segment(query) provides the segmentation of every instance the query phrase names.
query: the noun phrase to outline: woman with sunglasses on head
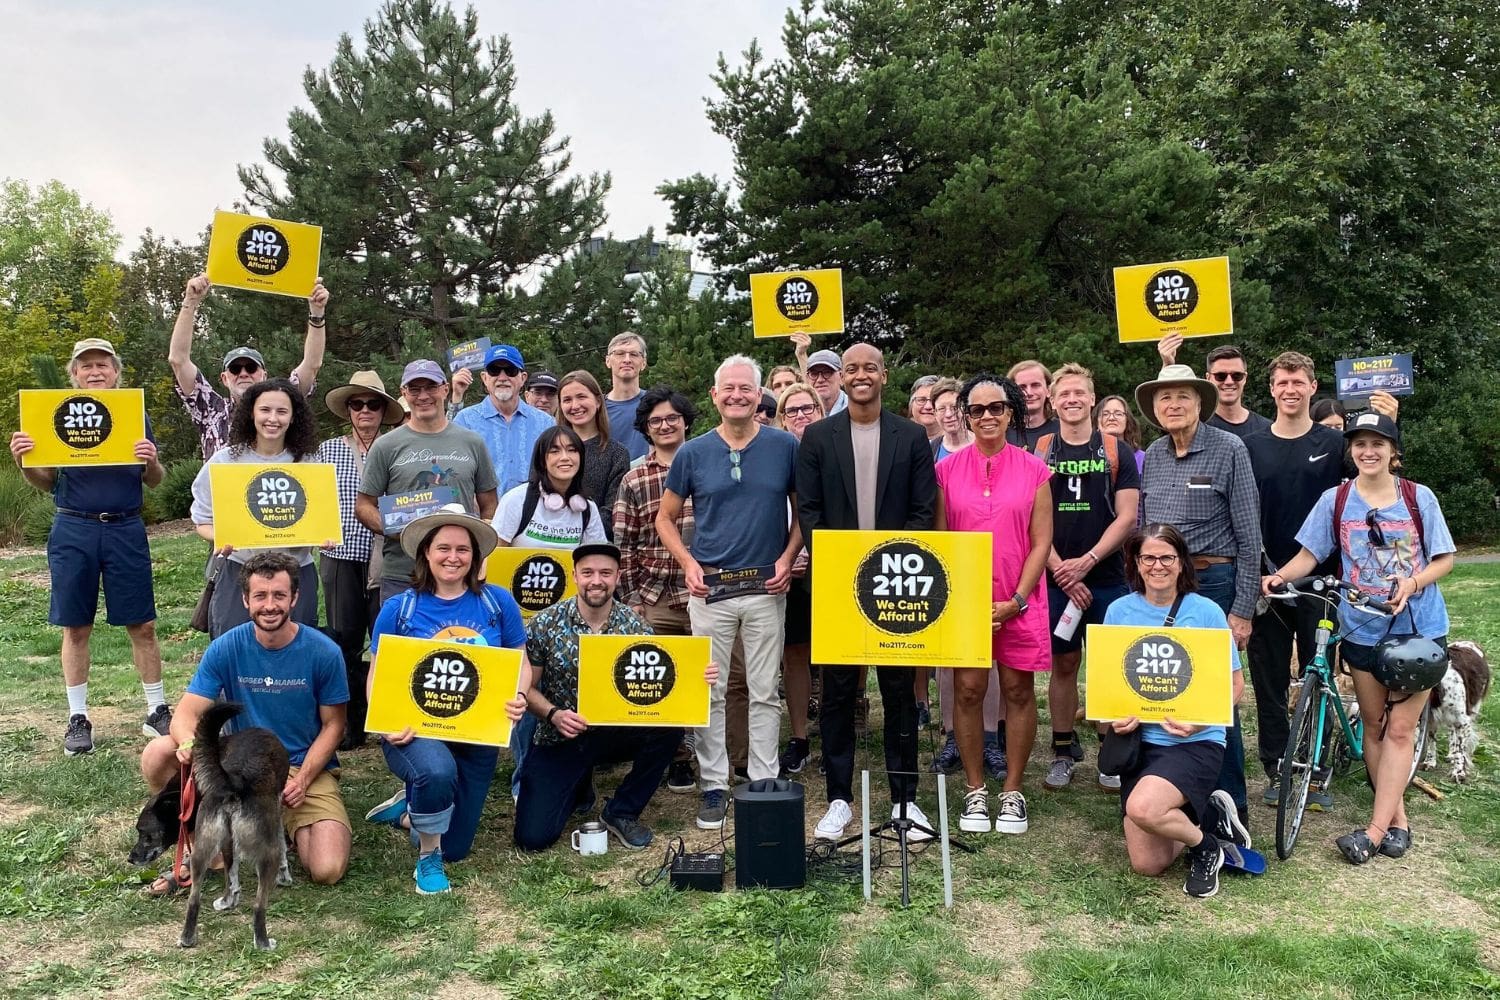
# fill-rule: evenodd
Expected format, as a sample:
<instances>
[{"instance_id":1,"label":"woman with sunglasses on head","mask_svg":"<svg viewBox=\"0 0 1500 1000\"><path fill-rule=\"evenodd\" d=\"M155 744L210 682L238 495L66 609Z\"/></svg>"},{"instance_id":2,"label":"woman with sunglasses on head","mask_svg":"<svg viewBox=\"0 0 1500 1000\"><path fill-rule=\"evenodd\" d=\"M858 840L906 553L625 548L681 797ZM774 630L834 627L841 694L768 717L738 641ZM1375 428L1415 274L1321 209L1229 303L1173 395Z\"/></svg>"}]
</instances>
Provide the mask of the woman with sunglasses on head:
<instances>
[{"instance_id":1,"label":"woman with sunglasses on head","mask_svg":"<svg viewBox=\"0 0 1500 1000\"><path fill-rule=\"evenodd\" d=\"M191 515L198 536L214 543L214 513L210 479L213 464L281 464L316 461L318 448L316 419L299 387L285 379L271 379L249 386L231 412L228 443L205 462L193 481ZM218 574L209 606L210 636L216 638L235 626L249 622L249 612L242 599L238 578L240 568L253 552L282 551L296 558L300 566L298 593L291 617L300 624L318 625L318 577L313 565L312 546L266 547L246 551L227 544L216 549L213 572Z\"/></svg>"},{"instance_id":2,"label":"woman with sunglasses on head","mask_svg":"<svg viewBox=\"0 0 1500 1000\"><path fill-rule=\"evenodd\" d=\"M610 439L609 421L602 390L593 375L586 371L577 370L564 375L559 384L558 426L569 427L584 444L583 467L586 471L580 487L583 495L596 504L603 517L603 532L612 539L614 508L620 482L632 462L625 446Z\"/></svg>"},{"instance_id":3,"label":"woman with sunglasses on head","mask_svg":"<svg viewBox=\"0 0 1500 1000\"><path fill-rule=\"evenodd\" d=\"M355 517L359 483L369 449L385 427L400 424L405 416L399 400L386 392L378 372L356 371L348 384L331 389L323 399L329 411L348 422L348 432L321 442L315 461L334 465L343 541L340 545L322 550L319 563L328 631L343 653L350 694L345 734L340 749L351 750L365 744L365 682L368 666L363 657L366 637L379 611L379 571L371 572L372 553L377 552L372 531Z\"/></svg>"},{"instance_id":4,"label":"woman with sunglasses on head","mask_svg":"<svg viewBox=\"0 0 1500 1000\"><path fill-rule=\"evenodd\" d=\"M1117 395L1111 395L1103 398L1096 406L1094 416L1096 428L1103 433L1111 434L1128 444L1134 451L1138 474L1143 470L1145 453L1141 440L1140 425L1131 412L1124 397Z\"/></svg>"},{"instance_id":5,"label":"woman with sunglasses on head","mask_svg":"<svg viewBox=\"0 0 1500 1000\"><path fill-rule=\"evenodd\" d=\"M1302 548L1284 567L1262 580L1267 594L1314 571L1336 550L1340 557L1340 576L1368 596L1391 604L1389 617L1346 600L1339 604L1340 653L1352 670L1364 733L1364 758L1376 793L1370 823L1337 839L1337 847L1352 864L1364 864L1376 853L1400 858L1412 844L1403 798L1414 753L1415 732L1430 688L1436 686L1447 666L1448 612L1436 582L1452 571L1456 548L1436 497L1428 488L1397 477L1392 469L1398 452L1398 432L1392 418L1370 410L1350 420L1345 435L1358 478L1323 492L1296 536Z\"/></svg>"},{"instance_id":6,"label":"woman with sunglasses on head","mask_svg":"<svg viewBox=\"0 0 1500 1000\"><path fill-rule=\"evenodd\" d=\"M958 392L958 405L974 437L973 444L938 462L936 471L939 487L935 529L991 532L993 550L991 623L993 652L1005 705L1007 761L1016 763L1006 774L994 830L1019 835L1028 831L1028 811L1021 785L1038 728L1034 676L1052 667L1047 591L1042 578L1052 543L1051 472L1046 463L1023 448L1008 446L1005 433L1012 424L1024 424L1027 403L1017 384L987 372L970 379ZM960 825L963 830L989 830L989 816L984 778L982 702L991 677L988 670L953 670L955 701L953 721L967 785Z\"/></svg>"},{"instance_id":7,"label":"woman with sunglasses on head","mask_svg":"<svg viewBox=\"0 0 1500 1000\"><path fill-rule=\"evenodd\" d=\"M1122 736L1140 729L1141 751L1135 770L1121 774L1121 811L1127 850L1133 871L1150 876L1161 875L1186 848L1189 868L1183 891L1197 898L1215 895L1224 856L1215 831L1237 815L1233 799L1225 791L1215 791L1226 743L1226 727L1191 725L1167 719L1160 723L1143 723L1135 716L1110 722L1113 732ZM1171 525L1151 524L1130 534L1122 547L1130 593L1115 600L1106 611L1105 625L1209 628L1223 631L1232 672L1231 701L1237 704L1244 690L1243 674L1226 615L1216 603L1197 593L1197 576L1184 535Z\"/></svg>"}]
</instances>

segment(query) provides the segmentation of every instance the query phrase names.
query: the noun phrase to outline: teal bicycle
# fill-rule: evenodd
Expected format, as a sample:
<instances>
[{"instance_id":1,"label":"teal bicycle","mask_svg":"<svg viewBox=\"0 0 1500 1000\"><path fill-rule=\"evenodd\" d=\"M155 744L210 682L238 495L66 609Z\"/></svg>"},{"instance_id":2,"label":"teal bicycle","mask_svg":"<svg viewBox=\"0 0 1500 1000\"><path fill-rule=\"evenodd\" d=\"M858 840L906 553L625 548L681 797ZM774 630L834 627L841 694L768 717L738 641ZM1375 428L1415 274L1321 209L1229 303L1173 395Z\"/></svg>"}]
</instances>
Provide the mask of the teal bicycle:
<instances>
[{"instance_id":1,"label":"teal bicycle","mask_svg":"<svg viewBox=\"0 0 1500 1000\"><path fill-rule=\"evenodd\" d=\"M1323 601L1327 612L1317 625L1315 656L1303 675L1293 711L1289 738L1280 766L1276 834L1276 853L1283 861L1291 855L1302 824L1310 791L1315 787L1326 792L1335 774L1344 772L1354 761L1363 761L1362 721L1356 709L1347 706L1337 687L1327 650L1341 638L1335 631L1336 608L1339 598L1372 611L1390 614L1390 605L1361 593L1357 588L1332 576L1309 576L1287 583L1285 587L1268 595L1269 599L1290 601L1303 596ZM1419 719L1408 783L1417 770L1430 728L1431 708L1427 706Z\"/></svg>"}]
</instances>

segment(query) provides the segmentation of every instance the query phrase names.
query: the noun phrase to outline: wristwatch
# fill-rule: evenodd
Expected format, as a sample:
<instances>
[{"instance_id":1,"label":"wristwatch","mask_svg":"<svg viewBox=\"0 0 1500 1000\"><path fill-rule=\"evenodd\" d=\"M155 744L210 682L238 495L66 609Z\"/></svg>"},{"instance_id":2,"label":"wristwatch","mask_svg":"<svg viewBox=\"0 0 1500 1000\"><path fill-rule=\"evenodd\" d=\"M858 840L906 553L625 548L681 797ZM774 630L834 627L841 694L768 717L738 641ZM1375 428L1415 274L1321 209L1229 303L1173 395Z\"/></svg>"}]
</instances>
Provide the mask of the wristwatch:
<instances>
[{"instance_id":1,"label":"wristwatch","mask_svg":"<svg viewBox=\"0 0 1500 1000\"><path fill-rule=\"evenodd\" d=\"M1024 597L1019 593L1014 594L1012 599L1018 607L1018 613L1025 613L1029 607Z\"/></svg>"}]
</instances>

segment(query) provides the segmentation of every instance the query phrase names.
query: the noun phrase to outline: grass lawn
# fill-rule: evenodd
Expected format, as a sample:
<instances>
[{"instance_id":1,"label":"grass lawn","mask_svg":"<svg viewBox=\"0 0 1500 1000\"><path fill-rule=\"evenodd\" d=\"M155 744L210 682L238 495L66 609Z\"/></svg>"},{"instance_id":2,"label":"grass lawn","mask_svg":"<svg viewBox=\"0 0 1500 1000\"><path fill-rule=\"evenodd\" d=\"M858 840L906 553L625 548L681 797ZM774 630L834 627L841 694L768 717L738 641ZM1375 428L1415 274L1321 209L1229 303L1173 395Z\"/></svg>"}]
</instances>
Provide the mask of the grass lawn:
<instances>
[{"instance_id":1,"label":"grass lawn","mask_svg":"<svg viewBox=\"0 0 1500 1000\"><path fill-rule=\"evenodd\" d=\"M649 852L582 859L563 846L525 859L510 849L513 806L503 792L509 767L503 758L472 860L448 868L456 890L445 897L419 897L412 889L413 853L401 837L357 822L351 872L336 888L297 885L273 892L269 926L280 948L265 955L251 948L248 905L226 916L205 908L196 951L175 948L184 904L143 897L150 875L124 861L144 792L137 770L143 707L122 630L99 629L91 687L97 752L65 759L60 746L65 719L57 630L46 624L48 572L39 554L0 555L0 971L6 996L303 997L747 998L1174 997L1495 997L1500 980L1500 696L1486 705L1477 779L1458 788L1441 771L1426 776L1448 795L1441 803L1414 792L1409 797L1416 846L1408 858L1353 868L1339 858L1331 840L1367 818L1371 800L1360 770L1342 779L1331 814L1311 814L1293 859L1278 864L1271 845L1274 811L1255 804L1251 831L1273 861L1261 879L1227 876L1217 898L1197 902L1182 895L1182 867L1155 881L1129 872L1119 831L1118 803L1085 780L1058 795L1041 792L1041 752L1027 768L1032 831L1023 837L982 836L975 855L955 854L955 909L945 911L936 851L914 860L912 906L903 910L889 854L869 904L861 899L857 866L816 868L804 890L679 894L651 881L668 837L704 850L719 840L692 826L696 798L660 792L645 817L659 837ZM201 580L203 542L183 536L155 539L156 584L169 696L179 695L206 641L186 626ZM1477 640L1500 659L1500 564L1462 566L1444 585L1457 637ZM344 755L343 797L355 818L395 788L377 749ZM825 802L815 766L807 770L809 833ZM865 766L879 767L878 737L869 738L859 751ZM922 805L935 814L936 784L924 781ZM922 735L924 766L936 748L934 729ZM606 794L619 771L600 776Z\"/></svg>"}]
</instances>

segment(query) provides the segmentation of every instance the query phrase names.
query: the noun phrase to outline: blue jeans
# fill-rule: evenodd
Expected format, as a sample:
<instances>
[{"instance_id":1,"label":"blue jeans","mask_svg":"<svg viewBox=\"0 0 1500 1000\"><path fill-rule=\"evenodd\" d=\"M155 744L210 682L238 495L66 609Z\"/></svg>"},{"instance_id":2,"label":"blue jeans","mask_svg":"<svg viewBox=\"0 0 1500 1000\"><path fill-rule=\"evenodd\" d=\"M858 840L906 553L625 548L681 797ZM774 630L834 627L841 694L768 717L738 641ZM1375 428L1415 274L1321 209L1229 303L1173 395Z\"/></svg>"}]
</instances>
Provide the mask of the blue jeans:
<instances>
[{"instance_id":1,"label":"blue jeans","mask_svg":"<svg viewBox=\"0 0 1500 1000\"><path fill-rule=\"evenodd\" d=\"M441 846L445 860L458 862L470 853L486 797L496 768L498 749L494 747L449 742L417 737L403 747L380 741L390 771L406 783L408 815L414 833L441 835Z\"/></svg>"},{"instance_id":2,"label":"blue jeans","mask_svg":"<svg viewBox=\"0 0 1500 1000\"><path fill-rule=\"evenodd\" d=\"M605 816L638 819L659 785L683 736L680 728L595 727L563 743L533 746L528 752L516 812L514 835L516 844L523 850L540 851L550 847L560 836L575 808L580 790L597 764L632 761L632 767L601 811Z\"/></svg>"},{"instance_id":3,"label":"blue jeans","mask_svg":"<svg viewBox=\"0 0 1500 1000\"><path fill-rule=\"evenodd\" d=\"M510 747L513 760L513 769L511 781L511 790L513 799L519 799L523 766L530 751L539 721L538 717L527 711L519 722L513 726Z\"/></svg>"},{"instance_id":4,"label":"blue jeans","mask_svg":"<svg viewBox=\"0 0 1500 1000\"><path fill-rule=\"evenodd\" d=\"M1244 745L1238 705L1234 711L1234 724L1226 729L1226 745L1220 772L1215 788L1228 792L1242 815L1248 811L1247 785L1244 767ZM1235 595L1235 568L1233 562L1211 565L1197 572L1200 594L1214 602L1228 615L1232 608Z\"/></svg>"}]
</instances>

